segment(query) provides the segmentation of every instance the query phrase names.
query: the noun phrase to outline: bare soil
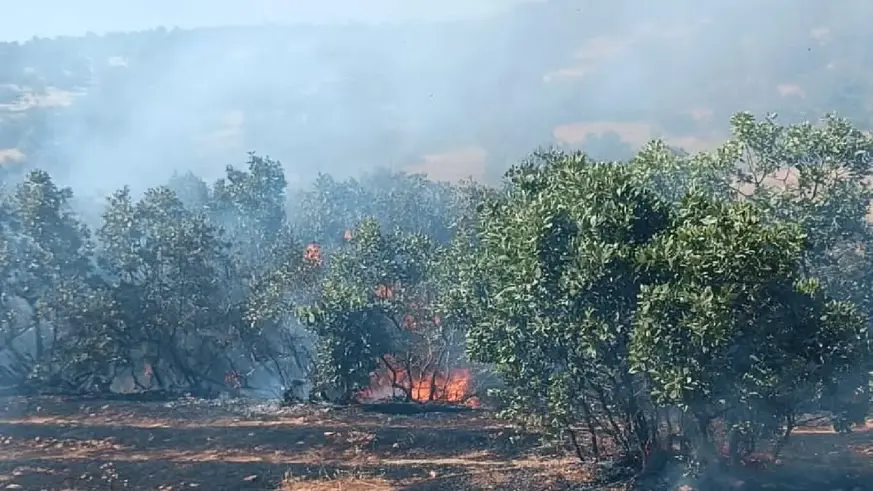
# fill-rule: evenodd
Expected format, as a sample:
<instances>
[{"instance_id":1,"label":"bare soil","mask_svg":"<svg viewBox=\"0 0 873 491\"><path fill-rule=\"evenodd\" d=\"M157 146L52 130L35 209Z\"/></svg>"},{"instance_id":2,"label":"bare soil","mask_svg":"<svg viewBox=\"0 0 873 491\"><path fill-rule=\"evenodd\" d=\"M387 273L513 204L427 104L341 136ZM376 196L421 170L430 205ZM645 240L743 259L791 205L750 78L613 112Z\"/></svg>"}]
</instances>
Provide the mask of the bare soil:
<instances>
[{"instance_id":1,"label":"bare soil","mask_svg":"<svg viewBox=\"0 0 873 491\"><path fill-rule=\"evenodd\" d=\"M40 397L0 399L0 489L45 490L108 490L123 489L180 490L309 490L313 491L440 490L529 490L594 489L591 484L592 469L578 463L570 452L543 446L536 435L518 432L485 411L388 415L351 408L304 406L283 409L246 402L181 401L168 403L79 400ZM738 489L824 491L840 489L850 491L873 489L873 433L864 427L849 435L837 435L825 429L806 428L790 443L781 462L768 464L767 468L741 469L727 481ZM620 484L597 489L622 489Z\"/></svg>"}]
</instances>

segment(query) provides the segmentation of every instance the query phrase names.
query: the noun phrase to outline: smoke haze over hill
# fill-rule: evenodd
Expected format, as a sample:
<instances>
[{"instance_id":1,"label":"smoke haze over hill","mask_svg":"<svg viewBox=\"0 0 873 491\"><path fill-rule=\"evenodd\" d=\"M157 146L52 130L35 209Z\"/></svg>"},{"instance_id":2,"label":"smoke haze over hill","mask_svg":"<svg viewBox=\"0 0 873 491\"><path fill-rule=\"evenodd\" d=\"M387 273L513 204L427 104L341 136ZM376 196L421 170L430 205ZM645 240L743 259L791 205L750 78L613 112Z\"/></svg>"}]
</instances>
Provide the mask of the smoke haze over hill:
<instances>
[{"instance_id":1,"label":"smoke haze over hill","mask_svg":"<svg viewBox=\"0 0 873 491\"><path fill-rule=\"evenodd\" d=\"M81 35L88 31L98 33L149 29L159 26L176 26L184 28L265 23L269 22L288 23L300 22L309 23L365 22L376 23L416 20L443 20L483 15L510 8L516 4L535 0L479 0L472 2L454 0L439 2L384 0L357 2L345 0L331 0L319 2L295 2L284 0L192 0L180 3L167 0L113 2L105 0L85 0L73 3L56 0L34 0L27 2L16 2L4 7L5 13L0 22L0 38L5 41L15 40L23 41L35 36Z\"/></svg>"},{"instance_id":2,"label":"smoke haze over hill","mask_svg":"<svg viewBox=\"0 0 873 491\"><path fill-rule=\"evenodd\" d=\"M436 179L494 178L537 145L583 147L598 158L625 158L650 138L664 138L673 145L691 150L711 147L724 137L727 117L738 110L779 111L788 120L814 118L835 108L867 127L871 78L860 70L869 56L862 17L871 9L856 1L834 4L771 2L764 6L747 2L705 5L678 0L656 8L623 2L604 4L586 1L439 3L382 1L362 3L330 1L303 8L287 2L127 2L122 4L95 0L73 4L45 0L12 4L0 24L9 40L68 33L82 36L0 45L0 160L8 171L40 165L81 192L105 193L125 183L141 188L161 183L175 171L193 171L212 178L253 150L281 159L292 181L306 181L322 170L349 176L378 166L426 172ZM85 36L87 31L117 33Z\"/></svg>"}]
</instances>

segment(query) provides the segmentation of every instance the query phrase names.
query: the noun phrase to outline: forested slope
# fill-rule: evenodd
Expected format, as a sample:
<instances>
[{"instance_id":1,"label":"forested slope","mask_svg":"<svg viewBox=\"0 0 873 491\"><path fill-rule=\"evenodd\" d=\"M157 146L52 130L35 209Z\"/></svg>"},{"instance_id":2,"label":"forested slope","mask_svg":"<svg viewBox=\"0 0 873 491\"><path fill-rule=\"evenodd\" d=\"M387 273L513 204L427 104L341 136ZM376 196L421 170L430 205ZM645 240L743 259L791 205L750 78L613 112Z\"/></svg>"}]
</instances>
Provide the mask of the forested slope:
<instances>
[{"instance_id":1,"label":"forested slope","mask_svg":"<svg viewBox=\"0 0 873 491\"><path fill-rule=\"evenodd\" d=\"M616 1L607 6L579 0L525 3L507 12L471 20L370 25L306 25L157 30L0 44L0 157L7 171L30 165L50 168L61 181L106 192L134 177L144 184L156 184L177 168L215 177L247 150L263 151L287 163L290 181L311 179L315 169L344 174L378 166L428 171L436 178L495 177L532 148L543 143L582 146L599 158L624 158L651 137L664 137L675 145L691 149L711 147L726 136L725 120L737 110L778 111L784 121L815 118L836 109L862 127L870 127L871 76L863 70L870 58L864 21L870 8L861 3L771 2L764 6L746 1L719 7L677 2L652 8Z\"/></svg>"}]
</instances>

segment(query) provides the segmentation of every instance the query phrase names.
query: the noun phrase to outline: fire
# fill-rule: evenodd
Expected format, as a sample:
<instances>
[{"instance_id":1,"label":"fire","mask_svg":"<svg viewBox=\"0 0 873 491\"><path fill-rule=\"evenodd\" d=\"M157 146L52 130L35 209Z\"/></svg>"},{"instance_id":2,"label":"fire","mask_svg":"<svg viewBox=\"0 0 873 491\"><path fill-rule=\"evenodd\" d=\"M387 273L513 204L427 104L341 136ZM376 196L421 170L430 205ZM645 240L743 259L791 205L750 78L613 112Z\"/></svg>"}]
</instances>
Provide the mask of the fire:
<instances>
[{"instance_id":1,"label":"fire","mask_svg":"<svg viewBox=\"0 0 873 491\"><path fill-rule=\"evenodd\" d=\"M412 389L412 396L413 400L421 401L430 400L440 400L450 402L464 402L471 388L472 376L471 372L467 369L455 369L449 371L448 377L438 374L425 374L413 380Z\"/></svg>"},{"instance_id":2,"label":"fire","mask_svg":"<svg viewBox=\"0 0 873 491\"><path fill-rule=\"evenodd\" d=\"M385 300L391 300L394 296L394 289L392 286L384 285L378 285L375 290L376 297Z\"/></svg>"},{"instance_id":3,"label":"fire","mask_svg":"<svg viewBox=\"0 0 873 491\"><path fill-rule=\"evenodd\" d=\"M304 254L304 261L317 266L321 266L322 264L321 247L316 243L310 243L306 248Z\"/></svg>"},{"instance_id":4,"label":"fire","mask_svg":"<svg viewBox=\"0 0 873 491\"><path fill-rule=\"evenodd\" d=\"M401 396L408 392L412 400L420 402L438 402L461 403L474 407L479 407L479 401L470 395L473 389L473 379L472 372L465 368L450 369L447 374L439 372L429 372L413 369L408 371L400 364L395 362L389 355L383 359L391 366L380 365L380 369L372 374L370 386L362 391L359 395L362 399L375 400L389 398L396 395Z\"/></svg>"},{"instance_id":5,"label":"fire","mask_svg":"<svg viewBox=\"0 0 873 491\"><path fill-rule=\"evenodd\" d=\"M442 365L434 362L433 347L424 346L413 353L431 353L424 357L432 361L423 363L417 356L408 356L404 359L398 360L387 354L380 358L379 368L371 374L369 386L358 393L358 398L366 400L376 400L403 397L420 402L438 402L461 403L474 407L479 407L479 401L472 395L474 390L472 370L465 368L428 368ZM430 309L426 301L420 298L406 301L408 293L400 283L382 283L375 286L374 294L377 299L397 305L403 300L406 304L405 312L396 316L395 325L403 331L420 334L433 334L432 329L439 328L443 322L442 318Z\"/></svg>"}]
</instances>

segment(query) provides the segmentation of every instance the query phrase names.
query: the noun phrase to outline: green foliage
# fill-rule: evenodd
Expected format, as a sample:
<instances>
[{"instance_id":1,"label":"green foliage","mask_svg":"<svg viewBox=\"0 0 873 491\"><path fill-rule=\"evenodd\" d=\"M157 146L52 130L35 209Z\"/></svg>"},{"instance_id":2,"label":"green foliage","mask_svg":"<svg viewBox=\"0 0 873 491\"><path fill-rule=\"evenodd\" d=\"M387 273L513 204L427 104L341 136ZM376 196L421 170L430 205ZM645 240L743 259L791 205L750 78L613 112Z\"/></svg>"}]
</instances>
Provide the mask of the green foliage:
<instances>
[{"instance_id":1,"label":"green foliage","mask_svg":"<svg viewBox=\"0 0 873 491\"><path fill-rule=\"evenodd\" d=\"M220 292L224 285L216 281L221 264L226 261L226 249L219 236L219 231L202 215L188 210L169 188L158 188L147 192L139 202L133 203L129 191L124 189L112 196L104 216L104 224L98 234L105 249L101 266L117 296L122 316L118 323L135 328L127 333L124 342L141 351L143 362L151 365L151 374L162 389L180 385L200 388L204 380L212 376L208 369L232 338L227 324L222 325L220 316L224 313ZM208 336L200 335L208 325L211 331Z\"/></svg>"},{"instance_id":2,"label":"green foliage","mask_svg":"<svg viewBox=\"0 0 873 491\"><path fill-rule=\"evenodd\" d=\"M291 382L291 372L303 371L308 362L301 333L292 329L294 309L297 303L309 298L321 273L319 265L305 262L303 241L292 231L286 213L286 181L283 168L278 161L250 154L246 171L228 167L226 178L218 180L212 187L212 193L204 207L211 222L222 228L224 238L229 240L230 263L225 271L225 281L236 286L228 292L229 311L236 317L236 330L242 341L236 348L241 351L237 364L251 365L246 359L253 360L255 365L266 369L287 388ZM249 372L256 367L248 366Z\"/></svg>"},{"instance_id":3,"label":"green foliage","mask_svg":"<svg viewBox=\"0 0 873 491\"><path fill-rule=\"evenodd\" d=\"M677 405L708 425L718 417L758 438L772 436L793 426L802 407L822 407L825 399L845 390L860 390L857 379L848 375L869 364L870 354L865 321L851 304L827 299L817 282L801 275L802 257L807 241L797 224L763 222L761 213L749 204L713 203L692 194L681 205L677 227L658 237L642 255L641 263L651 278L641 291L629 355L635 370L645 373L651 381L651 394L657 405Z\"/></svg>"},{"instance_id":4,"label":"green foliage","mask_svg":"<svg viewBox=\"0 0 873 491\"><path fill-rule=\"evenodd\" d=\"M346 245L329 257L329 271L321 287L316 305L302 309L300 315L319 337L318 385L326 389L332 388L339 391L339 400L350 400L356 393L369 385L371 373L376 370L379 359L408 347L411 335L403 321L411 309L410 304L415 301L426 278L434 245L425 237L398 232L384 234L375 220L369 219L352 231Z\"/></svg>"},{"instance_id":5,"label":"green foliage","mask_svg":"<svg viewBox=\"0 0 873 491\"><path fill-rule=\"evenodd\" d=\"M581 425L604 432L627 451L647 459L653 448L670 447L660 431L667 410L678 407L692 423L680 425L699 459L714 458L717 422L727 428L733 458L753 449L755 439L789 434L802 410L827 408L840 418L863 413L871 354L867 329L869 313L830 285L845 284L848 278L821 266L834 248L854 246L869 232L864 217L869 201L863 182L871 149L869 139L836 118L828 118L822 128L805 125L781 127L770 121L760 124L741 114L733 122L737 138L711 154L688 156L655 141L628 163L596 163L581 154L542 152L508 172L506 193L483 207L479 247L467 266L477 274L467 277L465 311L470 313L469 352L474 359L496 365L505 379L508 414L563 431ZM763 176L789 166L801 170L797 186L781 189L766 185ZM750 197L738 193L754 173L762 173Z\"/></svg>"},{"instance_id":6,"label":"green foliage","mask_svg":"<svg viewBox=\"0 0 873 491\"><path fill-rule=\"evenodd\" d=\"M651 192L633 185L634 177L627 165L591 163L583 155L549 155L511 171L508 196L491 204L484 213L477 278L469 287L482 293L471 296L475 320L468 337L471 356L482 362L495 363L506 378L511 413L527 416L556 428L571 427L584 412L600 411L611 414L619 411L639 424L637 428L612 426L616 439L630 451L631 433L638 431L641 436L650 431L636 399L638 381L632 380L627 355L637 296L643 281L636 267L636 256L652 237L668 227L671 219L669 207Z\"/></svg>"},{"instance_id":7,"label":"green foliage","mask_svg":"<svg viewBox=\"0 0 873 491\"><path fill-rule=\"evenodd\" d=\"M1 322L4 354L11 358L11 363L3 368L4 375L14 380L32 378L55 385L61 382L63 372L59 364L64 355L58 349L70 333L63 328L73 326L77 323L81 302L86 302L90 294L87 282L91 273L91 241L87 230L75 217L69 207L72 190L55 186L47 172L33 171L3 203L2 246L0 264L4 273L0 296L4 313ZM30 336L32 351L24 349L26 335Z\"/></svg>"},{"instance_id":8,"label":"green foliage","mask_svg":"<svg viewBox=\"0 0 873 491\"><path fill-rule=\"evenodd\" d=\"M35 171L0 199L0 383L21 388L107 391L128 378L138 390L238 390L256 385L290 389L309 377L318 393L342 402L373 395L459 401L475 392L471 386L448 392L457 369L496 370L505 415L560 433L586 430L594 442L607 438L641 466L655 465L655 453L673 451L672 438L683 437L697 461L712 461L724 447L732 460L742 458L764 440L773 440L775 453L806 411L829 411L838 430L847 431L868 414L873 366L869 329L873 313L873 236L868 217L873 139L833 115L818 124L781 125L740 113L731 120L734 137L715 151L692 155L653 141L627 162L596 162L584 154L543 149L509 170L502 188L432 182L419 175L385 172L343 182L322 174L311 188L289 194L281 163L252 154L244 169L227 168L225 177L210 185L189 173L135 198L125 187L108 198L100 226L93 234L72 211L72 191L57 187L46 172Z\"/></svg>"},{"instance_id":9,"label":"green foliage","mask_svg":"<svg viewBox=\"0 0 873 491\"><path fill-rule=\"evenodd\" d=\"M436 183L419 174L396 173L383 170L371 173L360 179L337 180L323 173L316 178L311 188L294 193L291 203L294 226L301 234L326 247L331 247L343 243L346 232L364 220L374 218L388 230L399 229L406 232L426 234L438 242L445 242L451 238L452 221L457 213L454 208L458 206L456 188L446 183Z\"/></svg>"}]
</instances>

